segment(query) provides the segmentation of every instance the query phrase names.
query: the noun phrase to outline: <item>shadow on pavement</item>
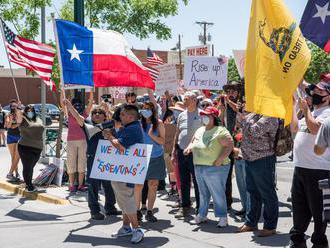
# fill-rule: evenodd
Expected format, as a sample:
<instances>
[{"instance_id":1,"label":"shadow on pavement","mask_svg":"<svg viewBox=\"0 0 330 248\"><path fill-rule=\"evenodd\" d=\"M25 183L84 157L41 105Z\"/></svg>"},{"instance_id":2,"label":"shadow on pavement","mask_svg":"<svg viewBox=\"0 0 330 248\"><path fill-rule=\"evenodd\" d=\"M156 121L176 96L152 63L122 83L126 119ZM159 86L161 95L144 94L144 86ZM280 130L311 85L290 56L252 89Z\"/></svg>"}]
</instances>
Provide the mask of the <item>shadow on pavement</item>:
<instances>
[{"instance_id":1,"label":"shadow on pavement","mask_svg":"<svg viewBox=\"0 0 330 248\"><path fill-rule=\"evenodd\" d=\"M164 237L150 237L146 236L142 242L138 244L134 245L129 241L131 237L113 238L108 238L91 236L79 235L75 234L71 234L63 241L66 243L74 243L89 244L94 247L95 246L105 246L109 247L113 246L128 247L144 247L142 248L149 247L160 247L164 245L169 242L169 239Z\"/></svg>"},{"instance_id":2,"label":"shadow on pavement","mask_svg":"<svg viewBox=\"0 0 330 248\"><path fill-rule=\"evenodd\" d=\"M197 227L191 231L196 232L198 231L212 233L216 234L219 233L219 234L224 233L236 233L237 229L237 226L234 226L230 225L226 227L222 228L220 228L216 226L218 222L217 221L209 220L205 223L203 223L199 225L194 225Z\"/></svg>"},{"instance_id":3,"label":"shadow on pavement","mask_svg":"<svg viewBox=\"0 0 330 248\"><path fill-rule=\"evenodd\" d=\"M7 216L22 220L29 221L58 221L62 220L60 215L49 214L45 214L43 213L30 211L17 209L15 209L5 215Z\"/></svg>"},{"instance_id":4,"label":"shadow on pavement","mask_svg":"<svg viewBox=\"0 0 330 248\"><path fill-rule=\"evenodd\" d=\"M278 234L268 237L262 237L252 236L252 241L261 246L268 247L284 247L288 246L290 239L289 234L285 233L278 233Z\"/></svg>"},{"instance_id":5,"label":"shadow on pavement","mask_svg":"<svg viewBox=\"0 0 330 248\"><path fill-rule=\"evenodd\" d=\"M158 219L158 221L154 223L148 222L143 222L142 224L142 228L148 230L157 231L161 233L165 230L169 228L174 227L174 225L172 225L170 220L168 220Z\"/></svg>"},{"instance_id":6,"label":"shadow on pavement","mask_svg":"<svg viewBox=\"0 0 330 248\"><path fill-rule=\"evenodd\" d=\"M94 220L90 219L88 220L88 224L82 227L75 229L71 230L69 236L73 234L72 233L87 229L88 229L94 226L101 225L105 225L112 224L118 222L122 220L122 218L115 216L110 216L112 217L108 217L103 220Z\"/></svg>"}]
</instances>

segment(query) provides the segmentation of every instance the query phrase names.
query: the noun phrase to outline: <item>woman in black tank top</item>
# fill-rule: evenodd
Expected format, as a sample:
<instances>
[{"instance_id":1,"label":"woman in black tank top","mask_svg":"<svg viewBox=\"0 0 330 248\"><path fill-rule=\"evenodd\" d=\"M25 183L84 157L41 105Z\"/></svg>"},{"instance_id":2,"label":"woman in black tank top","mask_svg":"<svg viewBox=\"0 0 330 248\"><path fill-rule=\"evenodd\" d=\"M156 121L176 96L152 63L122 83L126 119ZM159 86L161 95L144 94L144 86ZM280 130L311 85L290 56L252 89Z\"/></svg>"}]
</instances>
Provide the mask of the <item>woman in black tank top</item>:
<instances>
[{"instance_id":1,"label":"woman in black tank top","mask_svg":"<svg viewBox=\"0 0 330 248\"><path fill-rule=\"evenodd\" d=\"M19 124L17 122L17 116L16 114L18 110L19 105L17 101L13 99L10 103L10 108L11 112L6 116L5 121L5 129L6 127L8 131L7 134L7 144L11 157L11 165L8 175L7 173L7 178L9 182L15 182L20 181L20 176L18 172L18 165L20 158L18 151L18 142L20 138L20 133L18 128Z\"/></svg>"}]
</instances>

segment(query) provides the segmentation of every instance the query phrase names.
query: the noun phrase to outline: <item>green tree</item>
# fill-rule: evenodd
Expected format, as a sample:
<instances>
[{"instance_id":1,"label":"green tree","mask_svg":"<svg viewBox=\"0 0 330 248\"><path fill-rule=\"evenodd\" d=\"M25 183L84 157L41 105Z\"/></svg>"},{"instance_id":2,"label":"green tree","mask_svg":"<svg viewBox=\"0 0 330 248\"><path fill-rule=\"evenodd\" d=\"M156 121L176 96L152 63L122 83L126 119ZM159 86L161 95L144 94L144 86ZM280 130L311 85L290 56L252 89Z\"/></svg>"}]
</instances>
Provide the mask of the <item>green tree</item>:
<instances>
[{"instance_id":1,"label":"green tree","mask_svg":"<svg viewBox=\"0 0 330 248\"><path fill-rule=\"evenodd\" d=\"M320 75L330 73L330 54L325 52L322 50L317 46L310 42L308 42L308 47L310 48L312 56L310 64L308 69L304 77L305 80L310 83L318 83L320 80Z\"/></svg>"},{"instance_id":2,"label":"green tree","mask_svg":"<svg viewBox=\"0 0 330 248\"><path fill-rule=\"evenodd\" d=\"M238 70L236 66L234 58L230 57L229 61L228 62L228 82L233 81L235 81L239 82L241 80L239 75Z\"/></svg>"},{"instance_id":3,"label":"green tree","mask_svg":"<svg viewBox=\"0 0 330 248\"><path fill-rule=\"evenodd\" d=\"M5 21L8 21L13 24L15 28L17 33L18 33L24 37L31 39L35 38L39 34L40 20L40 8L43 7L50 6L52 0L0 0L0 16L2 16Z\"/></svg>"},{"instance_id":4,"label":"green tree","mask_svg":"<svg viewBox=\"0 0 330 248\"><path fill-rule=\"evenodd\" d=\"M115 30L121 33L130 33L142 39L150 37L153 33L159 40L167 39L171 37L171 29L164 23L165 17L174 16L178 13L179 4L179 0L96 0L85 0L85 15L89 26L99 28ZM73 20L73 0L68 0L61 9L60 14L63 19ZM182 0L186 6L189 0Z\"/></svg>"}]
</instances>

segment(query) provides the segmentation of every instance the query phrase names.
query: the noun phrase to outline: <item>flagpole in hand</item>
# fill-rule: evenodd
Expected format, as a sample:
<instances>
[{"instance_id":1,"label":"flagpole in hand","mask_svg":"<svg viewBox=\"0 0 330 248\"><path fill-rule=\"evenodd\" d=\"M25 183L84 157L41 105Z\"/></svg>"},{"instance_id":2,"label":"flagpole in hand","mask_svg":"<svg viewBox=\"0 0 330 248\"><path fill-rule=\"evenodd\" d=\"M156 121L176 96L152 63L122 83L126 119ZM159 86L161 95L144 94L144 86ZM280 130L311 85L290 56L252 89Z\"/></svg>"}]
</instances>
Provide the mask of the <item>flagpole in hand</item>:
<instances>
[{"instance_id":1,"label":"flagpole in hand","mask_svg":"<svg viewBox=\"0 0 330 248\"><path fill-rule=\"evenodd\" d=\"M4 32L3 21L2 17L0 15L0 24L2 36L3 41L7 57L9 64L10 69L13 82L16 95L17 96L17 100L20 101L19 95L18 92L16 83L13 72L10 59L9 58L8 52L6 47L6 43L5 40L6 40Z\"/></svg>"}]
</instances>

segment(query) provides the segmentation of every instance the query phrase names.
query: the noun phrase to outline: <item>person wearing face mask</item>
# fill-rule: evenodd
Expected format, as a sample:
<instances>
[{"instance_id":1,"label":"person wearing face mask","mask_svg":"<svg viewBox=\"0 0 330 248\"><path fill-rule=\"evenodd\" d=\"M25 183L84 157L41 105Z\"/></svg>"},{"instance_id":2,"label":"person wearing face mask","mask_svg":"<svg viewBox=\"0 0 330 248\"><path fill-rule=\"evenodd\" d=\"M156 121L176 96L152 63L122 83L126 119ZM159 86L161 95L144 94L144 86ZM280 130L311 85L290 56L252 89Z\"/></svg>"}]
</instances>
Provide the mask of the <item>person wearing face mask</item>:
<instances>
[{"instance_id":1,"label":"person wearing face mask","mask_svg":"<svg viewBox=\"0 0 330 248\"><path fill-rule=\"evenodd\" d=\"M323 122L330 117L330 83L324 81L314 85L308 86L305 91L312 99L313 111L311 111L305 99L299 99L298 104L304 118L298 121L297 115L295 109L294 110L291 126L291 131L296 134L293 151L293 162L295 166L291 189L293 220L293 226L290 232L290 238L291 240L290 247L306 247L305 233L313 217L314 231L311 237L311 241L315 247L328 247L328 241L326 235L327 224L322 215L323 211L323 205L322 192L318 186L318 181L324 179L328 179L330 168L330 150L325 151L323 155L319 156L314 153L314 146L318 132Z\"/></svg>"},{"instance_id":2,"label":"person wearing face mask","mask_svg":"<svg viewBox=\"0 0 330 248\"><path fill-rule=\"evenodd\" d=\"M184 152L185 156L193 152L193 160L195 169L195 173L198 185L200 200L200 204L198 214L195 218L194 224L199 224L207 221L207 215L211 195L214 203L214 210L215 216L219 218L218 227L224 227L228 225L227 214L227 207L225 191L227 178L230 168L230 161L228 157L233 149L233 140L230 134L226 128L220 125L219 112L215 107L211 107L211 106L200 112L201 118L203 125L195 133L191 142Z\"/></svg>"},{"instance_id":3,"label":"person wearing face mask","mask_svg":"<svg viewBox=\"0 0 330 248\"><path fill-rule=\"evenodd\" d=\"M157 118L156 110L153 103L149 102L144 104L144 108L139 112L142 116L141 120L145 143L153 145L151 156L147 173L146 178L148 182L147 209L146 220L152 222L156 222L157 218L153 214L153 209L156 197L157 189L159 180L164 180L166 176L165 162L164 157L164 149L163 145L165 144L165 128L163 122ZM142 214L140 209L141 197L143 185L135 184L135 196L138 212L137 210L137 215L140 222L142 219Z\"/></svg>"},{"instance_id":4,"label":"person wearing face mask","mask_svg":"<svg viewBox=\"0 0 330 248\"><path fill-rule=\"evenodd\" d=\"M90 174L93 166L94 158L97 148L99 140L105 139L102 132L103 128L102 124L109 123L106 118L107 114L103 108L99 106L94 108L91 112L91 122L86 120L77 110L68 100L63 100L63 105L67 107L72 116L76 121L79 126L79 128L83 128L84 134L87 141L86 156L87 154L87 172L88 192L88 204L90 211L92 220L102 220L106 217L101 212L100 206L98 201L100 196L98 194L101 184L104 190L105 202L104 210L106 215L118 215L122 213L115 208L116 200L115 195L111 185L111 181L101 180L90 178ZM114 119L115 124L114 128L119 128L118 121L119 117L120 108L117 108L113 116L114 116L115 120Z\"/></svg>"},{"instance_id":5,"label":"person wearing face mask","mask_svg":"<svg viewBox=\"0 0 330 248\"><path fill-rule=\"evenodd\" d=\"M17 146L20 136L19 125L17 121L17 114L18 108L20 104L15 100L14 99L10 101L10 113L6 115L5 120L5 128L7 128L7 146L11 156L11 166L9 172L6 177L7 178L9 182L16 182L20 181L20 176L18 172L18 164L20 159ZM15 176L14 174L15 171Z\"/></svg>"},{"instance_id":6,"label":"person wearing face mask","mask_svg":"<svg viewBox=\"0 0 330 248\"><path fill-rule=\"evenodd\" d=\"M26 190L29 192L34 192L37 190L32 183L33 174L33 170L40 157L43 147L43 137L44 126L41 119L37 117L35 109L32 105L27 105L22 113L21 111L17 111L17 123L19 124L19 128L21 137L18 143L18 151L22 162L23 168L23 176L26 186Z\"/></svg>"},{"instance_id":7,"label":"person wearing face mask","mask_svg":"<svg viewBox=\"0 0 330 248\"><path fill-rule=\"evenodd\" d=\"M87 146L85 136L83 130L79 125L76 120L70 112L68 115L68 125L67 148L67 171L69 178L69 189L70 193L74 193L78 190L79 191L85 191L86 187L84 185L85 174L87 161L85 155ZM76 111L85 118L87 118L92 108L93 102L93 96L91 93L86 110L80 100L75 98L71 100L71 104ZM75 174L78 173L78 188L76 188L74 184L75 180Z\"/></svg>"},{"instance_id":8,"label":"person wearing face mask","mask_svg":"<svg viewBox=\"0 0 330 248\"><path fill-rule=\"evenodd\" d=\"M5 113L2 108L2 106L0 103L0 147L6 147L6 143L5 139L6 141L5 131L6 131L4 126L5 122Z\"/></svg>"}]
</instances>

